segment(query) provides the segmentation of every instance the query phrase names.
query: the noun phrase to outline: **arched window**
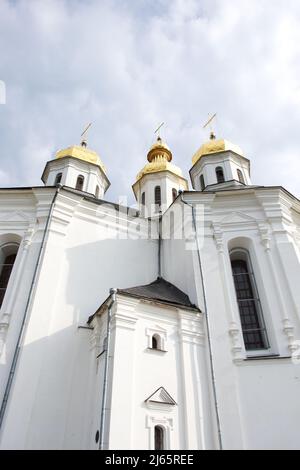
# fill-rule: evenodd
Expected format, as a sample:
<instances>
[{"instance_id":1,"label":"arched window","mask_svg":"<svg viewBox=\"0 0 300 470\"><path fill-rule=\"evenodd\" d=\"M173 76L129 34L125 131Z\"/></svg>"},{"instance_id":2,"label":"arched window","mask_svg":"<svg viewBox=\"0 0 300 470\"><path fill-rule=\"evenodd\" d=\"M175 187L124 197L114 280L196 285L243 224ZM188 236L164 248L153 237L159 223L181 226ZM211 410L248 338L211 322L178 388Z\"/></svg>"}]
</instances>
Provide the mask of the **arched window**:
<instances>
[{"instance_id":1,"label":"arched window","mask_svg":"<svg viewBox=\"0 0 300 470\"><path fill-rule=\"evenodd\" d=\"M164 429L160 426L155 426L154 429L154 438L155 446L154 444L155 450L164 450Z\"/></svg>"},{"instance_id":2,"label":"arched window","mask_svg":"<svg viewBox=\"0 0 300 470\"><path fill-rule=\"evenodd\" d=\"M1 308L4 298L8 284L11 274L18 251L19 245L13 243L11 244L7 244L1 247L1 251L0 255L1 257L0 270L0 306Z\"/></svg>"},{"instance_id":3,"label":"arched window","mask_svg":"<svg viewBox=\"0 0 300 470\"><path fill-rule=\"evenodd\" d=\"M142 206L145 206L145 192L142 193L141 202Z\"/></svg>"},{"instance_id":4,"label":"arched window","mask_svg":"<svg viewBox=\"0 0 300 470\"><path fill-rule=\"evenodd\" d=\"M62 173L58 173L56 176L55 181L55 185L56 185L60 184L62 177Z\"/></svg>"},{"instance_id":5,"label":"arched window","mask_svg":"<svg viewBox=\"0 0 300 470\"><path fill-rule=\"evenodd\" d=\"M154 193L155 191L154 197L155 195L155 206L157 212L160 209L161 205L161 190L160 186L157 186L156 185Z\"/></svg>"},{"instance_id":6,"label":"arched window","mask_svg":"<svg viewBox=\"0 0 300 470\"><path fill-rule=\"evenodd\" d=\"M201 174L200 177L200 183L201 191L204 191L205 187L205 183L203 174Z\"/></svg>"},{"instance_id":7,"label":"arched window","mask_svg":"<svg viewBox=\"0 0 300 470\"><path fill-rule=\"evenodd\" d=\"M99 187L97 184L96 188L95 195L98 200L99 197Z\"/></svg>"},{"instance_id":8,"label":"arched window","mask_svg":"<svg viewBox=\"0 0 300 470\"><path fill-rule=\"evenodd\" d=\"M223 169L222 167L217 167L215 171L216 171L217 182L220 183L226 182L225 181Z\"/></svg>"},{"instance_id":9,"label":"arched window","mask_svg":"<svg viewBox=\"0 0 300 470\"><path fill-rule=\"evenodd\" d=\"M248 251L241 249L231 251L230 256L236 294L245 346L245 349L249 351L253 350L268 349L269 347L267 335L265 326L259 297Z\"/></svg>"},{"instance_id":10,"label":"arched window","mask_svg":"<svg viewBox=\"0 0 300 470\"><path fill-rule=\"evenodd\" d=\"M245 184L244 176L243 175L240 169L237 169L237 173L239 182L242 182L240 183Z\"/></svg>"},{"instance_id":11,"label":"arched window","mask_svg":"<svg viewBox=\"0 0 300 470\"><path fill-rule=\"evenodd\" d=\"M172 200L174 201L177 197L177 190L174 188L172 188Z\"/></svg>"},{"instance_id":12,"label":"arched window","mask_svg":"<svg viewBox=\"0 0 300 470\"><path fill-rule=\"evenodd\" d=\"M159 335L156 334L152 336L152 349L161 349L161 340L159 336Z\"/></svg>"},{"instance_id":13,"label":"arched window","mask_svg":"<svg viewBox=\"0 0 300 470\"><path fill-rule=\"evenodd\" d=\"M76 190L80 190L81 191L83 190L84 178L82 175L79 175L77 179L76 186Z\"/></svg>"}]
</instances>

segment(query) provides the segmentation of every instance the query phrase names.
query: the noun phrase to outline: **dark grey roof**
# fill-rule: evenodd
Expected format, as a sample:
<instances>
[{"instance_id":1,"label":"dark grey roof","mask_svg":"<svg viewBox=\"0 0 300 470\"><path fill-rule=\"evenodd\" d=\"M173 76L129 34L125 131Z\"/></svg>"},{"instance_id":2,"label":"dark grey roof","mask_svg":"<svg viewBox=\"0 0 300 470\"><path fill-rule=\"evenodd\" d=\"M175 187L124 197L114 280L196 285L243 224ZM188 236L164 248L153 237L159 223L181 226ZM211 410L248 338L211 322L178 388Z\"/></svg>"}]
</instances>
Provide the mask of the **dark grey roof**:
<instances>
[{"instance_id":1,"label":"dark grey roof","mask_svg":"<svg viewBox=\"0 0 300 470\"><path fill-rule=\"evenodd\" d=\"M191 303L189 297L185 293L169 282L166 281L162 278L158 277L155 281L147 285L139 286L131 288L125 289L118 289L118 293L142 298L176 305L180 305L186 307L196 309L198 310L196 306Z\"/></svg>"}]
</instances>

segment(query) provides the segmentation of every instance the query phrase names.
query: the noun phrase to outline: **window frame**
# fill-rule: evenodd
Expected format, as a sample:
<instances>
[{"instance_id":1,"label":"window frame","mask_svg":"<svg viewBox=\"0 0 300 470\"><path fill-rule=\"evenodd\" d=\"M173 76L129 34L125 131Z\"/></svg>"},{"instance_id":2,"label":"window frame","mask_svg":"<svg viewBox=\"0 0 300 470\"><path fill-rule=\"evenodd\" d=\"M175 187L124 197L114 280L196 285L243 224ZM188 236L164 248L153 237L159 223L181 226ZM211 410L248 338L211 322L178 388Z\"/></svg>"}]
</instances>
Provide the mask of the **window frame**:
<instances>
[{"instance_id":1,"label":"window frame","mask_svg":"<svg viewBox=\"0 0 300 470\"><path fill-rule=\"evenodd\" d=\"M75 189L79 191L83 191L83 188L85 180L84 176L80 174L80 175L77 176ZM78 184L79 180L82 180L82 184L80 189L78 186Z\"/></svg>"},{"instance_id":2,"label":"window frame","mask_svg":"<svg viewBox=\"0 0 300 470\"><path fill-rule=\"evenodd\" d=\"M158 212L160 211L162 203L161 192L161 187L160 185L156 185L154 189L154 195L155 211ZM158 195L159 193L159 197Z\"/></svg>"},{"instance_id":3,"label":"window frame","mask_svg":"<svg viewBox=\"0 0 300 470\"><path fill-rule=\"evenodd\" d=\"M248 250L244 248L232 248L229 253L231 270L232 274L233 285L239 316L244 345L247 356L261 355L271 354L271 348L269 334L264 317L263 309L261 303L259 292L256 281L250 254ZM264 347L258 348L247 349L244 332L250 330L244 330L243 325L240 304L241 300L246 301L254 301L256 316L257 314L257 319L260 326L259 330L261 333L262 340L264 344ZM247 268L247 275L248 275L253 297L250 299L238 299L238 295L234 275L232 264L233 261L245 261Z\"/></svg>"},{"instance_id":4,"label":"window frame","mask_svg":"<svg viewBox=\"0 0 300 470\"><path fill-rule=\"evenodd\" d=\"M151 342L151 349L155 350L162 351L162 343L161 338L159 334L156 333L152 335ZM156 346L154 348L153 344L154 340L156 342Z\"/></svg>"},{"instance_id":5,"label":"window frame","mask_svg":"<svg viewBox=\"0 0 300 470\"><path fill-rule=\"evenodd\" d=\"M3 267L8 264L5 263L5 262L9 256L15 256L13 263L8 265L12 267L11 268L5 287L0 287L1 292L3 289L5 290L2 298L2 300L0 296L0 311L5 301L7 292L8 291L14 270L18 254L20 248L20 244L15 242L8 242L0 246L1 256L2 254L3 258L0 263L0 278L1 278L3 271Z\"/></svg>"},{"instance_id":6,"label":"window frame","mask_svg":"<svg viewBox=\"0 0 300 470\"><path fill-rule=\"evenodd\" d=\"M54 185L57 186L55 185L61 184L61 182L63 174L64 173L60 172L56 174Z\"/></svg>"},{"instance_id":7,"label":"window frame","mask_svg":"<svg viewBox=\"0 0 300 470\"><path fill-rule=\"evenodd\" d=\"M146 428L148 429L149 437L149 449L151 450L155 449L155 435L154 426L161 426L164 430L164 450L172 449L172 437L174 425L172 414L167 417L165 412L162 416L162 411L164 408L159 407L159 413L157 413L158 407L155 408L156 412L155 415L151 414L147 414L146 419Z\"/></svg>"},{"instance_id":8,"label":"window frame","mask_svg":"<svg viewBox=\"0 0 300 470\"><path fill-rule=\"evenodd\" d=\"M144 208L146 204L146 194L144 190L141 195L141 206Z\"/></svg>"},{"instance_id":9,"label":"window frame","mask_svg":"<svg viewBox=\"0 0 300 470\"><path fill-rule=\"evenodd\" d=\"M238 181L241 183L245 185L245 179L243 174L241 170L239 168L237 169Z\"/></svg>"},{"instance_id":10,"label":"window frame","mask_svg":"<svg viewBox=\"0 0 300 470\"><path fill-rule=\"evenodd\" d=\"M178 192L176 188L172 188L172 202L174 202L178 195Z\"/></svg>"},{"instance_id":11,"label":"window frame","mask_svg":"<svg viewBox=\"0 0 300 470\"><path fill-rule=\"evenodd\" d=\"M200 187L201 191L204 191L205 187L205 181L204 176L202 173L199 178L200 182Z\"/></svg>"},{"instance_id":12,"label":"window frame","mask_svg":"<svg viewBox=\"0 0 300 470\"><path fill-rule=\"evenodd\" d=\"M154 433L154 450L166 450L166 431L164 427L160 424L156 424L153 429ZM161 434L158 438L159 438L161 445L157 447L157 434L156 432L158 429Z\"/></svg>"},{"instance_id":13,"label":"window frame","mask_svg":"<svg viewBox=\"0 0 300 470\"><path fill-rule=\"evenodd\" d=\"M159 328L146 328L145 333L147 340L147 346L146 350L149 352L166 353L167 353L167 332L165 329ZM159 345L160 349L153 349L152 346L152 340L153 336L155 336L159 338Z\"/></svg>"},{"instance_id":14,"label":"window frame","mask_svg":"<svg viewBox=\"0 0 300 470\"><path fill-rule=\"evenodd\" d=\"M215 172L217 180L217 184L221 184L225 182L225 179L224 170L222 166L218 166L215 168ZM220 181L220 176L218 175L222 174L222 181Z\"/></svg>"}]
</instances>

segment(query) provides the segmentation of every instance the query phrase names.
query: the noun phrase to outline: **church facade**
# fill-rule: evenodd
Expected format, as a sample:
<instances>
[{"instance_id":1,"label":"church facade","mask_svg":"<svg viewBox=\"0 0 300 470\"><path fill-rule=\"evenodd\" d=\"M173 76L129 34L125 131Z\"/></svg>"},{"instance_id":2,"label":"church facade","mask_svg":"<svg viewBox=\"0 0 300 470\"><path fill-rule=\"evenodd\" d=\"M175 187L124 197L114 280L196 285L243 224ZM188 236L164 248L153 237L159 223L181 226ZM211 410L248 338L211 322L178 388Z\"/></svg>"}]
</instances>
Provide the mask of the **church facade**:
<instances>
[{"instance_id":1,"label":"church facade","mask_svg":"<svg viewBox=\"0 0 300 470\"><path fill-rule=\"evenodd\" d=\"M251 182L249 161L238 146L212 135L194 155L190 172L191 189L181 170L172 163L172 152L159 136L149 151L145 167L140 171L133 186L138 208L128 208L105 200L105 193L110 184L105 168L97 153L88 148L86 142L61 150L46 165L42 177L44 187L0 188L0 449L193 449L299 449L298 426L300 419L300 201L282 187L257 186Z\"/></svg>"}]
</instances>

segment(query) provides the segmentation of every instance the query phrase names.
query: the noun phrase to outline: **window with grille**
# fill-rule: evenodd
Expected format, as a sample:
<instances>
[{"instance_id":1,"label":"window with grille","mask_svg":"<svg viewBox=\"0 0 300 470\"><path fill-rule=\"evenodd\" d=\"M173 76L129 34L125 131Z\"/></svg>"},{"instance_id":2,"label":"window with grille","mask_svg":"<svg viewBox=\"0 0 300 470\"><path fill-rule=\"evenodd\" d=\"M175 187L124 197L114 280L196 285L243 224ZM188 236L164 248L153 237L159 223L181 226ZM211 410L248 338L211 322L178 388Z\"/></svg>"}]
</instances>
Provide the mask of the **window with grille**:
<instances>
[{"instance_id":1,"label":"window with grille","mask_svg":"<svg viewBox=\"0 0 300 470\"><path fill-rule=\"evenodd\" d=\"M249 256L245 250L238 252L234 251L231 255L231 264L240 316L243 335L246 350L257 350L269 348L268 339L263 317L261 305Z\"/></svg>"}]
</instances>

